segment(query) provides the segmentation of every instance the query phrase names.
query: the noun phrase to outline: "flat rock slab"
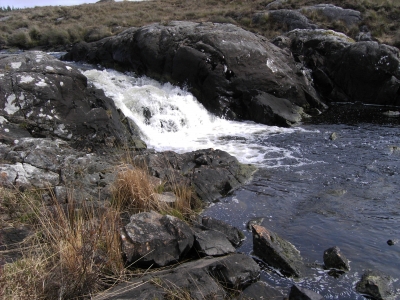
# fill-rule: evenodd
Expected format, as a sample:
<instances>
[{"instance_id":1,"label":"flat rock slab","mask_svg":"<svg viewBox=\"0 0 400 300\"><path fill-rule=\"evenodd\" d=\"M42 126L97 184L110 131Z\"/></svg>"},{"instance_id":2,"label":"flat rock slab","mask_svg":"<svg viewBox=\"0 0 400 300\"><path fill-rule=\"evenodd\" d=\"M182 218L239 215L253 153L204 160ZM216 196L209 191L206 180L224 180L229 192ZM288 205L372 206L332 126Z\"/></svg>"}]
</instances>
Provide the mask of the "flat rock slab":
<instances>
[{"instance_id":1,"label":"flat rock slab","mask_svg":"<svg viewBox=\"0 0 400 300\"><path fill-rule=\"evenodd\" d=\"M250 257L243 254L231 254L233 255L215 258L206 258L179 265L179 266L170 270L149 272L149 274L137 279L134 279L129 282L121 284L93 299L99 300L104 299L171 299L173 295L180 299L225 299L227 294L222 287L234 287L240 290L257 280L260 274L260 268Z\"/></svg>"},{"instance_id":2,"label":"flat rock slab","mask_svg":"<svg viewBox=\"0 0 400 300\"><path fill-rule=\"evenodd\" d=\"M284 274L296 277L300 277L304 266L299 252L292 244L278 236L277 234L259 225L253 225L252 229L253 237L253 248L254 254L264 261L267 264L279 270Z\"/></svg>"},{"instance_id":3,"label":"flat rock slab","mask_svg":"<svg viewBox=\"0 0 400 300\"><path fill-rule=\"evenodd\" d=\"M205 256L219 256L234 253L235 249L227 238L223 233L217 231L213 231L209 230L210 231L202 231L194 233L195 239L194 246L196 250L200 255Z\"/></svg>"},{"instance_id":4,"label":"flat rock slab","mask_svg":"<svg viewBox=\"0 0 400 300\"><path fill-rule=\"evenodd\" d=\"M315 292L311 290L300 287L296 285L293 285L290 291L288 300L324 300L324 297Z\"/></svg>"}]
</instances>

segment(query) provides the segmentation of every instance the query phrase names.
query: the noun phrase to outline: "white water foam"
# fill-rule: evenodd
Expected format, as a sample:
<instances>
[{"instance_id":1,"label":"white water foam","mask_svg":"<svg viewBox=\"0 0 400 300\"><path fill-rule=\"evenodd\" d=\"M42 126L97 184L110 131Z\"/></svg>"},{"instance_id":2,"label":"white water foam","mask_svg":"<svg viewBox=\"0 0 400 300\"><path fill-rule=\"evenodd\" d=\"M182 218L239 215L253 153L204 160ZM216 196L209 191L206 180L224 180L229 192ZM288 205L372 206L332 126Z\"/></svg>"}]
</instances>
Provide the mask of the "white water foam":
<instances>
[{"instance_id":1,"label":"white water foam","mask_svg":"<svg viewBox=\"0 0 400 300\"><path fill-rule=\"evenodd\" d=\"M258 124L251 122L241 122L225 120L212 115L197 100L192 94L185 90L167 83L163 84L146 77L137 77L133 74L125 74L112 70L92 70L84 71L83 73L96 87L104 90L106 95L114 100L117 107L137 124L141 131L143 140L147 143L148 147L160 151L172 150L180 153L194 150L210 148L221 149L235 156L240 162L273 167L282 166L281 160L289 158L294 159L292 150L264 144L270 134L286 134L303 129L298 128L283 128ZM274 153L271 160L269 153ZM299 160L298 165L305 163Z\"/></svg>"}]
</instances>

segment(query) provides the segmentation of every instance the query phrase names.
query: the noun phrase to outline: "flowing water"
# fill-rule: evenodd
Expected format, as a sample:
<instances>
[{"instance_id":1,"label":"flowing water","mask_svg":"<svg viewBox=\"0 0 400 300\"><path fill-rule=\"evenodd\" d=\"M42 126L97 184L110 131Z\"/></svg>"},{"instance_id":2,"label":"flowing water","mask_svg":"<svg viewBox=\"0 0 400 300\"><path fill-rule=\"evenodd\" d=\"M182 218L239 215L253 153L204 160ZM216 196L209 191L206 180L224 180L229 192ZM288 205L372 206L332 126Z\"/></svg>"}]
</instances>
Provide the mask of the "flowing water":
<instances>
[{"instance_id":1,"label":"flowing water","mask_svg":"<svg viewBox=\"0 0 400 300\"><path fill-rule=\"evenodd\" d=\"M400 266L400 243L389 247L386 241L400 239L400 130L397 111L389 113L391 120L396 120L385 125L369 122L350 125L310 124L288 129L261 125L250 122L237 122L220 119L209 114L188 91L168 84L162 84L150 79L108 70L88 70L83 73L98 87L104 89L106 94L114 99L117 106L138 125L148 146L159 151L170 150L181 152L207 148L219 148L237 157L240 162L256 164L259 168L251 182L205 210L204 214L226 221L244 231L247 237L238 251L252 254L252 234L246 230L246 224L250 219L262 218L262 225L275 232L296 246L309 266L306 276L296 281L282 277L274 270L264 268L261 279L279 288L286 294L293 283L317 291L327 299L365 299L353 289L365 269L378 269L395 278L394 286L399 290ZM336 278L321 268L323 251L331 246L338 246L350 261L351 271ZM331 139L332 132L336 134L337 139Z\"/></svg>"}]
</instances>

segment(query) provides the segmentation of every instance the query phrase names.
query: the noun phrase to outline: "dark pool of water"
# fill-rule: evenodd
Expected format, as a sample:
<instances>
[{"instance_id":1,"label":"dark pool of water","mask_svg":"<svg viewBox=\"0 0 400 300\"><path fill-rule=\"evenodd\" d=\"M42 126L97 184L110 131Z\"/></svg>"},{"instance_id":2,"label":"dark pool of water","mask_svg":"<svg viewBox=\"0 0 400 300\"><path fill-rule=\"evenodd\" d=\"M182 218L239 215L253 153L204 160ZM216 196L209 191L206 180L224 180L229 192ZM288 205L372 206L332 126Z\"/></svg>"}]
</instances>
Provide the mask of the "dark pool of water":
<instances>
[{"instance_id":1,"label":"dark pool of water","mask_svg":"<svg viewBox=\"0 0 400 300\"><path fill-rule=\"evenodd\" d=\"M396 118L394 122L383 124L366 123L349 125L313 124L301 126L306 131L279 135L266 136L260 143L282 147L291 150L291 157L271 157L272 165L282 165L272 168L267 166L259 169L250 183L207 209L203 214L221 219L245 231L246 239L238 251L252 253L252 235L245 227L248 220L258 217L264 218L262 225L278 234L295 245L307 263L323 264L323 250L336 245L350 261L351 270L338 278L334 278L321 268L311 267L305 277L300 279L295 283L318 292L328 299L365 299L353 289L365 269L376 269L384 272L396 279L400 277L400 243L390 246L386 243L390 239L400 239L400 127ZM272 270L263 270L261 279L280 288L285 295L294 281L280 276ZM399 281L395 281L393 286L400 291ZM338 139L331 140L330 135L335 132Z\"/></svg>"}]
</instances>

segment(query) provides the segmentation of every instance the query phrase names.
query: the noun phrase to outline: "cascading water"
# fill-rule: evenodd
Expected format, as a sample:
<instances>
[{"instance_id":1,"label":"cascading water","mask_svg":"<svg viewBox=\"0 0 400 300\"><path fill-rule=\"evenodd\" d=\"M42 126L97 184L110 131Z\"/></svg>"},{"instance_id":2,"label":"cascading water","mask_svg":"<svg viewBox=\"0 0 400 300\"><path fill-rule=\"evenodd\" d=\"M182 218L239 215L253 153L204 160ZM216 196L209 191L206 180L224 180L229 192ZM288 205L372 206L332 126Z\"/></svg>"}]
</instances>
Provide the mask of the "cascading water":
<instances>
[{"instance_id":1,"label":"cascading water","mask_svg":"<svg viewBox=\"0 0 400 300\"><path fill-rule=\"evenodd\" d=\"M169 150L184 152L198 149L213 148L224 150L237 157L239 161L258 165L260 169L255 175L253 181L218 203L207 208L204 213L225 221L244 231L247 239L238 251L252 253L252 234L246 230L246 222L253 218L263 218L262 225L274 231L294 244L300 251L306 262L315 264L306 275L298 281L282 277L271 269L262 273L263 280L280 289L285 295L293 283L317 291L327 299L365 299L356 292L354 287L365 269L378 269L398 279L400 272L400 244L390 246L386 244L387 239L400 240L400 139L398 125L386 126L373 124L343 125L304 125L300 127L289 129L260 125L252 122L237 122L221 119L209 114L188 91L168 84L161 84L148 78L104 70L88 70L83 73L95 86L104 90L107 96L114 100L118 108L138 125L148 146L160 151ZM338 278L331 277L321 266L323 250L337 245L351 262L351 270ZM333 131L337 134L337 140L328 139Z\"/></svg>"},{"instance_id":2,"label":"cascading water","mask_svg":"<svg viewBox=\"0 0 400 300\"><path fill-rule=\"evenodd\" d=\"M209 148L216 148L226 151L235 156L243 163L250 163L258 165L281 166L284 159L293 159L298 164L311 163L306 158L294 157L291 149L277 147L271 144L260 144L260 139L265 140L267 136L275 134L291 133L304 130L299 128L295 129L289 129L263 125L252 122L238 122L221 119L210 114L197 100L192 94L185 90L167 83L163 84L146 77L136 77L132 74L124 74L111 70L88 70L83 73L96 87L104 90L107 96L113 99L119 109L136 123L142 132L142 137L150 147L158 151L172 150L178 152L184 152Z\"/></svg>"}]
</instances>

